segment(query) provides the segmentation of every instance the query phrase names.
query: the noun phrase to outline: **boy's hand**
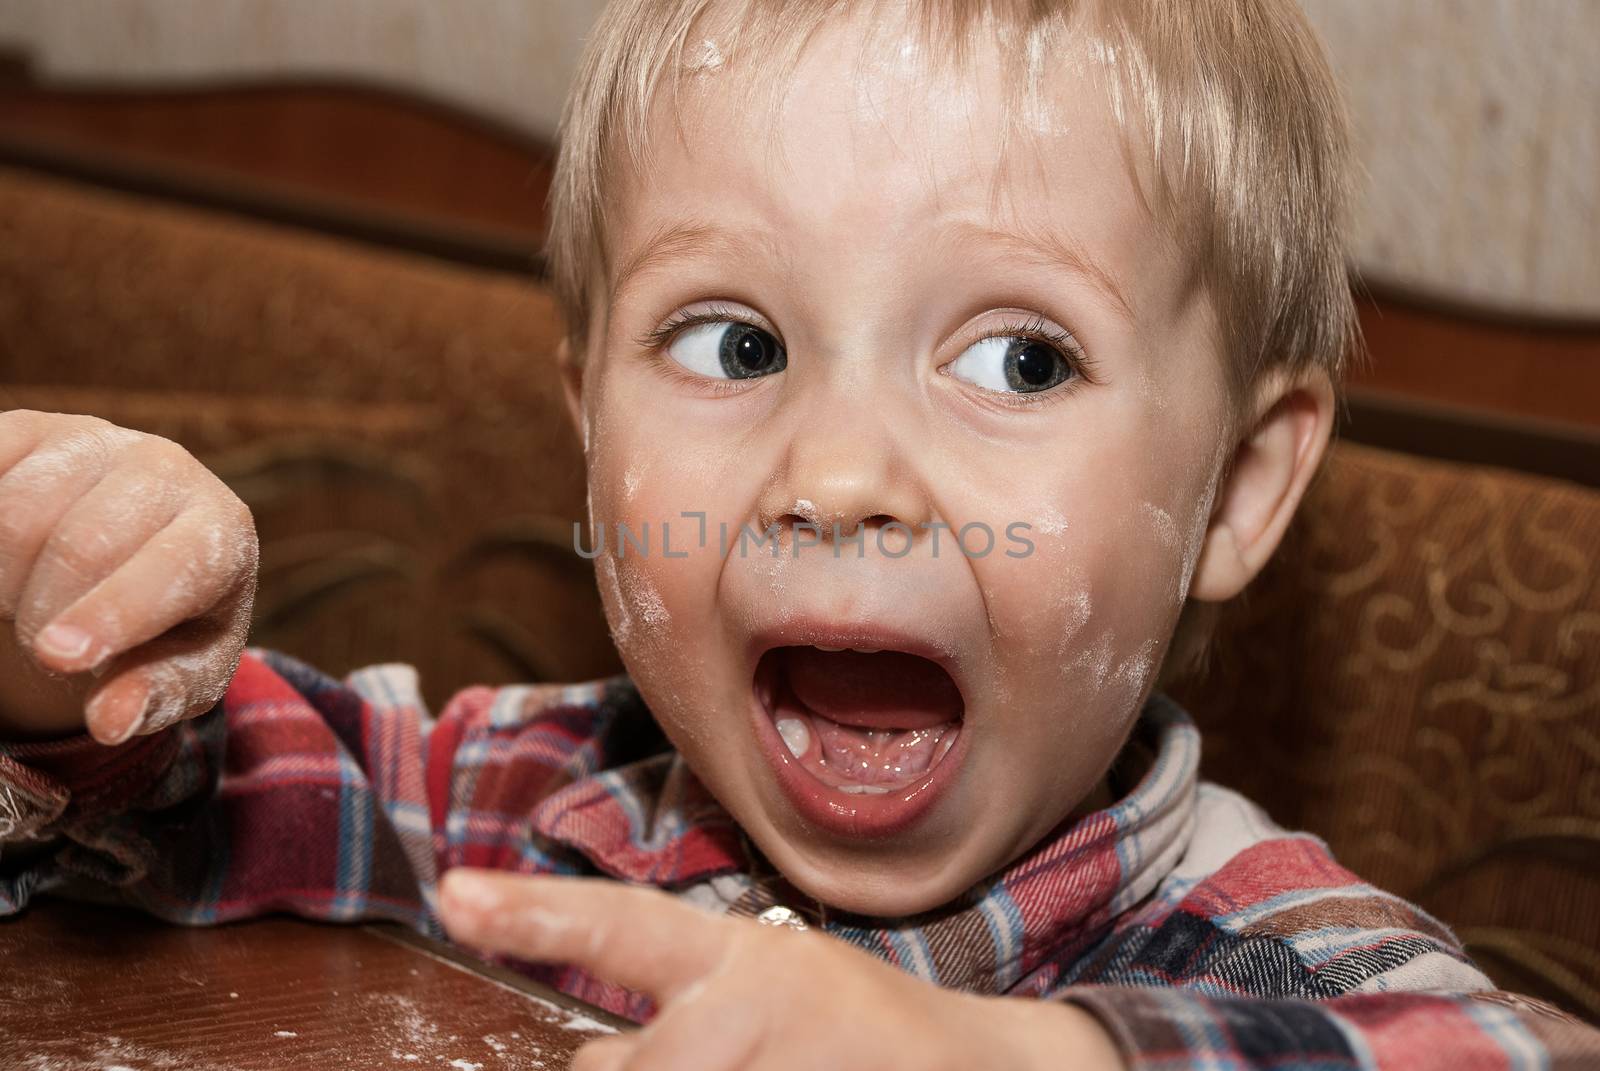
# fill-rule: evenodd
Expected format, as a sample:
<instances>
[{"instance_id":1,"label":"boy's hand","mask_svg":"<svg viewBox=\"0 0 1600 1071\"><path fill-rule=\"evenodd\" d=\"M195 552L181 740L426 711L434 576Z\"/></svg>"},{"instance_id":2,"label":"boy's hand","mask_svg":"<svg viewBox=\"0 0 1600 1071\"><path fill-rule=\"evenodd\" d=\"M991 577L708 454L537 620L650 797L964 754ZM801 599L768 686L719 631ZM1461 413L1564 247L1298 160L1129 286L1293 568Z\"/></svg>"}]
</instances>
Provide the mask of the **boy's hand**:
<instances>
[{"instance_id":1,"label":"boy's hand","mask_svg":"<svg viewBox=\"0 0 1600 1071\"><path fill-rule=\"evenodd\" d=\"M225 485L180 447L166 440L115 427L99 419L16 410L0 413L0 736L59 734L87 729L108 745L203 712L219 700L238 665L253 601L258 553L253 523L247 508Z\"/></svg>"},{"instance_id":2,"label":"boy's hand","mask_svg":"<svg viewBox=\"0 0 1600 1071\"><path fill-rule=\"evenodd\" d=\"M590 1042L571 1066L582 1071L709 1071L799 1068L886 1068L1119 1069L1125 1066L1111 1038L1088 1013L1069 1005L1021 998L984 998L939 988L903 973L831 937L713 916L660 892L602 880L521 877L459 868L446 875L441 887L441 917L453 936L464 943L530 960L570 963L618 984L651 994L661 1008L653 1023L639 1032Z\"/></svg>"}]
</instances>

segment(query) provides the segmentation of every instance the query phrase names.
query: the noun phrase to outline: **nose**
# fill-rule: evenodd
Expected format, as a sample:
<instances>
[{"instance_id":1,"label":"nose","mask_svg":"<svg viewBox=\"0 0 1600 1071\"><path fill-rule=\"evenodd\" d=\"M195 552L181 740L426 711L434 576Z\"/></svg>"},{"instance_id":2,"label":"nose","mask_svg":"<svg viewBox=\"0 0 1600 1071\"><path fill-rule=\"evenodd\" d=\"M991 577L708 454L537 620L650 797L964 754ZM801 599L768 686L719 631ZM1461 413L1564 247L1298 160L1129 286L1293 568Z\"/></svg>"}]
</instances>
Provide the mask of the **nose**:
<instances>
[{"instance_id":1,"label":"nose","mask_svg":"<svg viewBox=\"0 0 1600 1071\"><path fill-rule=\"evenodd\" d=\"M881 527L898 521L914 541L931 521L931 505L926 492L879 412L875 418L869 407L835 407L832 419L803 421L796 426L779 465L762 492L759 508L763 531L775 524L784 532L800 522L816 526L825 541L834 535L853 536L859 527Z\"/></svg>"}]
</instances>

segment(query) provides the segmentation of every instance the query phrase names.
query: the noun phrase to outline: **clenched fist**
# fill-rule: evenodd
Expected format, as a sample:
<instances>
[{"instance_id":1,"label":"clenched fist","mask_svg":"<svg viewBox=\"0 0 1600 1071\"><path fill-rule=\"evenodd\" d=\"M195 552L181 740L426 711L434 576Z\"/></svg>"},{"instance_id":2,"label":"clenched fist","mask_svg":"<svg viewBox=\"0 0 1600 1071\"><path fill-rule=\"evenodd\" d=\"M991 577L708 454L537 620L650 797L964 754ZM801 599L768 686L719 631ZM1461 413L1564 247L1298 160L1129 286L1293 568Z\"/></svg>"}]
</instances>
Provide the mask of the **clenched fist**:
<instances>
[{"instance_id":1,"label":"clenched fist","mask_svg":"<svg viewBox=\"0 0 1600 1071\"><path fill-rule=\"evenodd\" d=\"M102 743L115 744L204 712L220 700L235 670L245 641L256 582L258 547L250 511L225 485L183 449L164 439L119 428L98 419L18 410L0 413L0 737L42 736L87 730Z\"/></svg>"}]
</instances>

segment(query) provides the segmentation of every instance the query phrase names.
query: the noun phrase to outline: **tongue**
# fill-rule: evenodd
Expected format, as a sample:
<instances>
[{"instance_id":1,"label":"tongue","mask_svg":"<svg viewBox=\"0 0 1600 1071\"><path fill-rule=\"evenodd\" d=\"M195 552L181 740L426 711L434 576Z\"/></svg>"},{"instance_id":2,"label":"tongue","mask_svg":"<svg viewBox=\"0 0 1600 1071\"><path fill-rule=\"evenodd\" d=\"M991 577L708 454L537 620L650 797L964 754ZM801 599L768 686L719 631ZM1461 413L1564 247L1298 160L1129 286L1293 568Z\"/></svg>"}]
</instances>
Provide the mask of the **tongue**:
<instances>
[{"instance_id":1,"label":"tongue","mask_svg":"<svg viewBox=\"0 0 1600 1071\"><path fill-rule=\"evenodd\" d=\"M949 673L929 659L902 652L828 652L812 647L788 648L788 681L796 696L810 711L841 724L877 729L925 729L955 721L963 714L963 699Z\"/></svg>"}]
</instances>

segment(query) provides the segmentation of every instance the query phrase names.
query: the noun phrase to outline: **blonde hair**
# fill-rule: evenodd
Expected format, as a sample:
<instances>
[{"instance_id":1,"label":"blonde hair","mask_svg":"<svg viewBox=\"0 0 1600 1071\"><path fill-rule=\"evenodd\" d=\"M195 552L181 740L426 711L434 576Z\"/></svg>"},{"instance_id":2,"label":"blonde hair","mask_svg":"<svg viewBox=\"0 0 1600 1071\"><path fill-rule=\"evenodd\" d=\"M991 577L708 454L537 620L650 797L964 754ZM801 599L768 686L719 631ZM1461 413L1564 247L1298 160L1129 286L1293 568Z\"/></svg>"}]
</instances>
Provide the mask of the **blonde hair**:
<instances>
[{"instance_id":1,"label":"blonde hair","mask_svg":"<svg viewBox=\"0 0 1600 1071\"><path fill-rule=\"evenodd\" d=\"M990 32L1019 68L1011 103L1036 101L1051 64L1073 32L1086 33L1111 72L1109 98L1135 149L1142 143L1154 184L1146 199L1189 256L1215 307L1230 381L1239 390L1273 367L1295 374L1319 367L1337 382L1357 337L1343 242L1348 193L1348 137L1339 94L1316 39L1293 0L900 0L932 55L955 67L966 61L981 33ZM563 117L560 154L552 191L547 267L567 320L573 354L583 354L599 281L606 276L606 207L620 167L647 168L650 113L663 86L676 95L683 75L736 63L743 52L761 57L761 69L744 84L776 92L819 25L864 0L613 0L603 13L586 47Z\"/></svg>"}]
</instances>

